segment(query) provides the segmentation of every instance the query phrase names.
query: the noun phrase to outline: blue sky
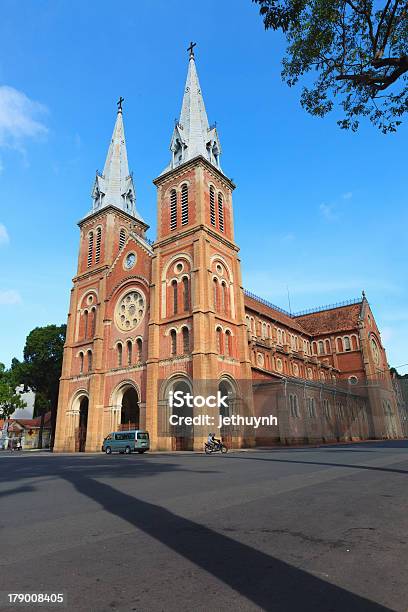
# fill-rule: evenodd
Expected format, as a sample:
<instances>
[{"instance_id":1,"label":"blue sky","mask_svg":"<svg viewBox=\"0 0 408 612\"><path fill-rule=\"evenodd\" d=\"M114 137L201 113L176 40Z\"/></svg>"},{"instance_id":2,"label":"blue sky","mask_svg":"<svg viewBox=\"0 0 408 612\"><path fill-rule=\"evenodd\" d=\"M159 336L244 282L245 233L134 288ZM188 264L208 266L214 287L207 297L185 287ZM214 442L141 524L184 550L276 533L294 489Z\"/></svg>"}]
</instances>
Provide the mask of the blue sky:
<instances>
[{"instance_id":1,"label":"blue sky","mask_svg":"<svg viewBox=\"0 0 408 612\"><path fill-rule=\"evenodd\" d=\"M122 94L128 154L136 185L138 209L151 226L150 237L155 237L156 195L152 181L168 163L170 138L174 119L178 117L187 68L187 47L190 40L197 40L196 55L199 74L210 122L216 121L223 149L222 164L225 171L237 183L234 200L236 239L240 247L245 287L287 309L287 286L293 311L357 297L364 288L381 330L391 366L408 363L407 215L407 178L406 163L407 121L397 134L384 136L367 122L356 134L339 130L334 113L323 120L308 116L299 105L299 88L289 88L280 79L280 61L285 47L279 34L264 31L256 6L249 0L208 0L203 4L184 0L92 1L3 1L0 38L0 361L9 364L13 356L21 358L26 334L37 325L66 322L71 278L75 274L79 234L76 222L90 209L90 193L96 169L102 169L115 118L116 100Z\"/></svg>"}]
</instances>

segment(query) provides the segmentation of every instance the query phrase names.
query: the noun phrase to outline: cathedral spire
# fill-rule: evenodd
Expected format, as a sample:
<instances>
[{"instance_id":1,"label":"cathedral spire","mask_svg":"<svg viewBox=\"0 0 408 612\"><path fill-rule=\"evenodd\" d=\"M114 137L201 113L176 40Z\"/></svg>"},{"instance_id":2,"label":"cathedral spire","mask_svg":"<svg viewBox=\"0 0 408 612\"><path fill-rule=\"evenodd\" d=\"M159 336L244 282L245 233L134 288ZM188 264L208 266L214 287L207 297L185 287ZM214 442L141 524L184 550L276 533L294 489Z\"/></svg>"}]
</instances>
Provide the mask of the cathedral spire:
<instances>
[{"instance_id":1,"label":"cathedral spire","mask_svg":"<svg viewBox=\"0 0 408 612\"><path fill-rule=\"evenodd\" d=\"M133 216L143 222L143 220L136 210L135 203L135 191L132 176L129 171L126 144L124 130L122 110L122 104L124 100L121 96L117 104L118 108L116 120L104 167L103 174L97 172L92 193L93 205L91 214L107 206L113 206Z\"/></svg>"},{"instance_id":2,"label":"cathedral spire","mask_svg":"<svg viewBox=\"0 0 408 612\"><path fill-rule=\"evenodd\" d=\"M195 43L191 43L188 49L189 55L189 61L187 77L179 121L176 123L171 140L170 149L172 153L171 165L164 171L168 171L196 157L201 155L221 171L219 160L221 149L215 126L210 127L201 90L196 67L194 51Z\"/></svg>"}]
</instances>

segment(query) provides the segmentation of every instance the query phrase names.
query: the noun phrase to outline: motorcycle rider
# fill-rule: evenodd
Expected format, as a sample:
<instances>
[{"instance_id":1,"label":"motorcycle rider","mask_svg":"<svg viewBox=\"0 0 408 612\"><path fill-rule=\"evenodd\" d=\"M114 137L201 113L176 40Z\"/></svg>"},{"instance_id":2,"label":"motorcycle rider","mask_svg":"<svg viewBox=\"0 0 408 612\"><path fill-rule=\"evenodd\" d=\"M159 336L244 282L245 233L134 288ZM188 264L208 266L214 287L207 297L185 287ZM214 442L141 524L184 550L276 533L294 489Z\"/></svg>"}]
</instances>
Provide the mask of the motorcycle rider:
<instances>
[{"instance_id":1,"label":"motorcycle rider","mask_svg":"<svg viewBox=\"0 0 408 612\"><path fill-rule=\"evenodd\" d=\"M210 447L215 447L216 445L221 443L221 440L215 438L215 433L209 433L207 442Z\"/></svg>"}]
</instances>

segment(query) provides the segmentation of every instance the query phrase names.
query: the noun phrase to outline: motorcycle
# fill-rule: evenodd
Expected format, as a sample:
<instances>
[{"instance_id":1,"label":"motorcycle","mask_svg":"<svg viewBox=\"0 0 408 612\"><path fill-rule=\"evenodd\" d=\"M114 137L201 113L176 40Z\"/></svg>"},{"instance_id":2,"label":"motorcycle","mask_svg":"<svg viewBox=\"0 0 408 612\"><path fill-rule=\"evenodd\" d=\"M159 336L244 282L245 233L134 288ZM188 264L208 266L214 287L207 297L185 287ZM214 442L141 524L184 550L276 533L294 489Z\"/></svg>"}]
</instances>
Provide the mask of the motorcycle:
<instances>
[{"instance_id":1,"label":"motorcycle","mask_svg":"<svg viewBox=\"0 0 408 612\"><path fill-rule=\"evenodd\" d=\"M211 445L207 442L204 446L205 453L209 455L215 452L220 452L224 454L228 452L228 449L223 442L217 443Z\"/></svg>"}]
</instances>

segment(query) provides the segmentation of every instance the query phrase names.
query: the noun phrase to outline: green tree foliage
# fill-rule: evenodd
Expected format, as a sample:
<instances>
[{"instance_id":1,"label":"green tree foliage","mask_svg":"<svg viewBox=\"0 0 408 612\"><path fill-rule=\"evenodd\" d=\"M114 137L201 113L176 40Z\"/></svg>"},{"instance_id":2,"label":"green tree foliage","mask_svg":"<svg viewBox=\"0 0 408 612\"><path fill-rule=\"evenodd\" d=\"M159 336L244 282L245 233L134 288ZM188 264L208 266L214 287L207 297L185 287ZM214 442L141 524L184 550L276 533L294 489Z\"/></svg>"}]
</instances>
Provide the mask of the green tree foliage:
<instances>
[{"instance_id":1,"label":"green tree foliage","mask_svg":"<svg viewBox=\"0 0 408 612\"><path fill-rule=\"evenodd\" d=\"M26 407L26 404L21 397L19 393L15 391L14 380L9 370L6 370L4 364L0 363L0 419L7 419L18 409Z\"/></svg>"},{"instance_id":2,"label":"green tree foliage","mask_svg":"<svg viewBox=\"0 0 408 612\"><path fill-rule=\"evenodd\" d=\"M316 77L312 86L304 86L301 96L301 104L312 115L323 116L333 109L336 97L344 112L344 118L338 121L341 128L357 130L360 118L366 116L384 133L395 131L400 124L403 114L408 111L408 0L320 0L252 0L260 6L265 28L282 31L287 41L286 55L283 59L282 78L291 86L311 71Z\"/></svg>"},{"instance_id":3,"label":"green tree foliage","mask_svg":"<svg viewBox=\"0 0 408 612\"><path fill-rule=\"evenodd\" d=\"M15 382L33 390L38 396L38 403L36 400L36 411L40 413L51 409L53 430L55 426L55 420L58 401L59 379L61 375L63 352L66 333L66 325L50 325L43 327L37 327L28 334L23 354L25 359L21 362L16 359L12 360L11 374Z\"/></svg>"},{"instance_id":4,"label":"green tree foliage","mask_svg":"<svg viewBox=\"0 0 408 612\"><path fill-rule=\"evenodd\" d=\"M408 373L403 375L399 374L396 368L395 367L391 367L390 370L391 375L394 375L395 373L396 378L401 379L407 379L408 381Z\"/></svg>"}]
</instances>

